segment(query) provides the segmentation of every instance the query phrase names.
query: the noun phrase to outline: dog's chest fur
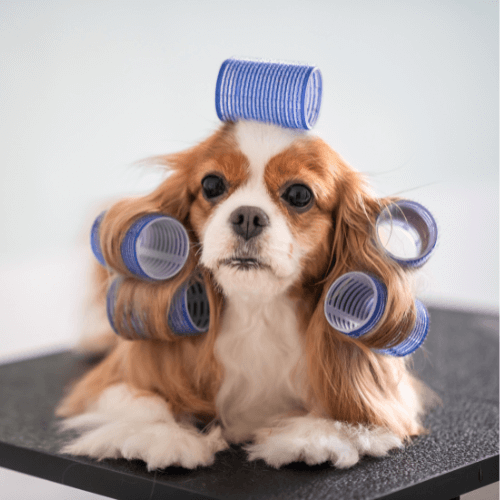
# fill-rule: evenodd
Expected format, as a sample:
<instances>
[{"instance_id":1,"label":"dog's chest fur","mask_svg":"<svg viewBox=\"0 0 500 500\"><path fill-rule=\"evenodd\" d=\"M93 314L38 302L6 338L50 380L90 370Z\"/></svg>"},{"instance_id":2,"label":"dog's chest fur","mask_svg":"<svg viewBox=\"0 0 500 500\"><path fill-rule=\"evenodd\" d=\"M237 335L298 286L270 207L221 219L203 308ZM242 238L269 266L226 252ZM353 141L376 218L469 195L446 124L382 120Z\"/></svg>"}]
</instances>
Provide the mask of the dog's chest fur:
<instances>
[{"instance_id":1,"label":"dog's chest fur","mask_svg":"<svg viewBox=\"0 0 500 500\"><path fill-rule=\"evenodd\" d=\"M270 299L257 295L244 297L228 298L222 320L221 330L216 343L216 354L224 369L224 378L216 399L217 411L225 429L225 437L234 442L249 440L256 429L270 423L277 417L302 408L300 397L303 377L303 366L299 361L303 358L297 319L293 302L284 295Z\"/></svg>"}]
</instances>

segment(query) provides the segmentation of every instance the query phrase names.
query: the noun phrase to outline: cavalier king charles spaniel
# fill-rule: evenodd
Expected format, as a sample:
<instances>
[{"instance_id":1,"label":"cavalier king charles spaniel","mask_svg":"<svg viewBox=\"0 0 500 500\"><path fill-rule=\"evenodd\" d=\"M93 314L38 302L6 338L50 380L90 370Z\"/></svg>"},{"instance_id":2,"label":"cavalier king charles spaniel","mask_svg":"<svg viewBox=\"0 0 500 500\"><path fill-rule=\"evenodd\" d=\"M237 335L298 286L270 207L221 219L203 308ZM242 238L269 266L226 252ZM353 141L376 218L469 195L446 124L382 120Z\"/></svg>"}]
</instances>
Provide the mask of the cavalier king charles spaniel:
<instances>
[{"instance_id":1,"label":"cavalier king charles spaniel","mask_svg":"<svg viewBox=\"0 0 500 500\"><path fill-rule=\"evenodd\" d=\"M411 270L402 268L381 252L373 236L375 218L394 198L377 199L361 176L321 139L309 133L251 121L223 124L213 135L191 149L158 159L173 171L157 189L145 196L121 200L109 208L100 228L103 255L110 268L95 264L91 314L102 322L94 329L103 333L94 346L113 344L104 359L73 386L56 411L64 428L78 430L78 437L65 446L64 453L100 458L142 459L150 470L179 466L190 469L213 464L216 453L238 443L243 445L249 460L261 460L275 468L300 460L310 465L328 462L341 469L355 465L363 455L381 456L410 442L410 438L425 432L421 419L433 394L409 372L408 358L384 355L379 350L402 342L412 329L416 316ZM120 256L120 239L134 220L151 212L174 216L189 232L191 250L186 264L174 278L158 283L126 278L135 288L135 299L148 309L148 320L154 335L149 340L126 340L115 335L106 318L106 290L116 273L130 276ZM378 277L387 287L387 308L374 331L355 339L336 331L324 317L324 300L329 287L339 276L350 271L363 271ZM179 337L173 334L164 316L175 292L195 272L202 273L211 307L209 332L198 336Z\"/></svg>"}]
</instances>

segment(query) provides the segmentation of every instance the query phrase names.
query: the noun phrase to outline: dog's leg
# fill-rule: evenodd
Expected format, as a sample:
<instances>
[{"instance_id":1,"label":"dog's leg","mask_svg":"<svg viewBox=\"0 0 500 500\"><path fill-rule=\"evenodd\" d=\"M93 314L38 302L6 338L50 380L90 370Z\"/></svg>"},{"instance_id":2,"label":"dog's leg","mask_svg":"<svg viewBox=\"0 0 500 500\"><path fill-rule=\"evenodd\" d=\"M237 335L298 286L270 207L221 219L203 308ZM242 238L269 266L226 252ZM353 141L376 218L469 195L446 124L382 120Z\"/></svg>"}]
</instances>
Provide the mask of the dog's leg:
<instances>
[{"instance_id":1,"label":"dog's leg","mask_svg":"<svg viewBox=\"0 0 500 500\"><path fill-rule=\"evenodd\" d=\"M148 470L160 469L170 466L180 466L191 469L212 464L215 453L228 447L227 442L222 438L220 427L214 427L207 433L201 433L192 425L178 423L174 418L167 403L161 398L151 393L143 393L136 394L125 384L119 384L110 387L103 392L97 402L88 408L87 412L62 422L63 429L74 429L83 432L78 438L64 447L62 453L89 456L97 459L112 458L140 459L146 462Z\"/></svg>"},{"instance_id":2,"label":"dog's leg","mask_svg":"<svg viewBox=\"0 0 500 500\"><path fill-rule=\"evenodd\" d=\"M362 455L385 456L390 449L402 447L402 443L398 436L385 429L379 428L368 428L360 425L354 426L344 423L308 415L300 417L285 418L274 427L259 429L255 434L254 442L246 447L250 460L262 459L269 465L278 468L291 462L302 461L310 465L320 464L329 461L337 468L348 468L357 463Z\"/></svg>"}]
</instances>

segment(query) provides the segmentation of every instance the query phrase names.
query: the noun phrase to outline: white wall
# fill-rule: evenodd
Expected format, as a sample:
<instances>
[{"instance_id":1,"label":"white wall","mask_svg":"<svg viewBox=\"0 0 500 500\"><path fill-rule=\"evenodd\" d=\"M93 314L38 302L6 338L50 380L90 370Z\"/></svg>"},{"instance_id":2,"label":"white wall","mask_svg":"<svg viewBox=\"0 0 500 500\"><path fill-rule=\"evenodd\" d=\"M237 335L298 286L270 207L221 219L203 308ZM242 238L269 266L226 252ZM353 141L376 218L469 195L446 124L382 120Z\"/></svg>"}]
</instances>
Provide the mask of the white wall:
<instances>
[{"instance_id":1,"label":"white wall","mask_svg":"<svg viewBox=\"0 0 500 500\"><path fill-rule=\"evenodd\" d=\"M148 156L183 149L209 134L218 124L214 106L215 79L222 60L233 55L311 62L320 66L324 79L324 100L316 131L356 168L369 174L380 195L399 193L426 204L439 221L441 238L438 250L425 269L429 283L422 296L429 302L469 308L498 308L498 3L484 0L399 1L377 2L358 0L326 1L157 1L87 2L2 0L0 8L0 269L9 269L63 254L73 247L95 203L111 195L120 196L152 188L159 176L134 166L133 162Z\"/></svg>"},{"instance_id":2,"label":"white wall","mask_svg":"<svg viewBox=\"0 0 500 500\"><path fill-rule=\"evenodd\" d=\"M440 223L441 241L438 251L426 268L432 284L424 296L429 301L470 308L498 308L498 2L476 0L367 2L363 1L234 1L30 2L4 0L0 5L0 170L1 236L0 259L4 264L71 248L94 203L110 195L122 195L151 188L158 178L132 166L133 162L147 156L181 149L208 135L218 123L214 108L214 84L221 61L232 55L303 61L318 64L324 75L324 99L317 131L357 169L370 174L380 194L402 193L429 206Z\"/></svg>"},{"instance_id":3,"label":"white wall","mask_svg":"<svg viewBox=\"0 0 500 500\"><path fill-rule=\"evenodd\" d=\"M233 54L317 63L323 72L325 93L317 131L355 167L371 175L380 194L402 193L429 206L440 223L441 245L427 269L434 281L426 296L431 300L470 307L498 307L498 11L496 2L475 0L385 2L353 1L262 1L245 2L159 1L111 2L1 2L0 7L0 162L1 238L0 258L4 262L72 247L92 203L111 195L121 195L150 188L158 178L130 165L143 157L183 148L206 136L218 123L214 109L215 80L221 61Z\"/></svg>"}]
</instances>

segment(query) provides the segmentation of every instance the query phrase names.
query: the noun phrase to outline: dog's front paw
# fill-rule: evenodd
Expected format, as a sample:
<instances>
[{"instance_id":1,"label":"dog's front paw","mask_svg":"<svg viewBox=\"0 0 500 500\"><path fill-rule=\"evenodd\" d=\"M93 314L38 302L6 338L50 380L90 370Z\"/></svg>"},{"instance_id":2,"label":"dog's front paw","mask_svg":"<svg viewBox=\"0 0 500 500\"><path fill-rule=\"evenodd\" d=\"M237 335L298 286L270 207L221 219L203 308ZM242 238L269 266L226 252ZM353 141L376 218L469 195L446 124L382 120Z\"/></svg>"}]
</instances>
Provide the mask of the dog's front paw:
<instances>
[{"instance_id":1,"label":"dog's front paw","mask_svg":"<svg viewBox=\"0 0 500 500\"><path fill-rule=\"evenodd\" d=\"M283 420L278 426L259 430L255 436L254 443L246 447L248 454L249 460L263 459L268 465L278 468L291 462L302 461L310 465L320 464L328 461L338 468L348 468L357 463L359 459L358 449L355 445L343 431L343 424L333 421L306 416L304 417L296 417Z\"/></svg>"},{"instance_id":2,"label":"dog's front paw","mask_svg":"<svg viewBox=\"0 0 500 500\"><path fill-rule=\"evenodd\" d=\"M368 428L361 425L355 426L349 426L345 425L345 433L356 447L361 455L379 456L386 456L389 451L396 448L403 448L404 446L402 440L396 435L390 431L381 427Z\"/></svg>"},{"instance_id":3,"label":"dog's front paw","mask_svg":"<svg viewBox=\"0 0 500 500\"><path fill-rule=\"evenodd\" d=\"M385 456L391 449L403 447L401 439L387 429L374 427L368 428L361 425L354 426L339 422L316 417L308 416L285 419L275 427L259 430L255 435L254 443L246 447L250 460L262 459L268 464L277 468L295 461L302 461L310 465L320 464L328 461L338 468L347 468L356 464L362 455Z\"/></svg>"},{"instance_id":4,"label":"dog's front paw","mask_svg":"<svg viewBox=\"0 0 500 500\"><path fill-rule=\"evenodd\" d=\"M228 447L227 442L222 438L220 426L215 428L207 435L201 434L194 429L187 429L180 427L175 429L161 424L155 424L131 436L124 441L120 450L123 457L129 459L140 459L147 463L148 470L162 469L171 466L179 466L190 469L213 464L215 453Z\"/></svg>"},{"instance_id":5,"label":"dog's front paw","mask_svg":"<svg viewBox=\"0 0 500 500\"><path fill-rule=\"evenodd\" d=\"M148 470L160 469L170 466L179 466L190 469L213 464L215 453L229 447L222 435L221 428L216 426L207 433L200 433L194 426L178 424L173 417L167 404L157 397L135 397L125 385L111 387L105 391L92 411L63 421L62 428L78 430L83 433L78 438L64 447L61 452L74 455L87 456L98 459L113 458L139 459L146 462Z\"/></svg>"},{"instance_id":6,"label":"dog's front paw","mask_svg":"<svg viewBox=\"0 0 500 500\"><path fill-rule=\"evenodd\" d=\"M89 456L97 459L112 458L141 459L146 463L148 470L161 469L170 466L178 466L191 469L201 466L207 466L213 464L215 453L228 447L227 442L222 438L221 427L215 427L207 434L199 433L196 429L186 428L176 424L161 422L111 422L85 433L67 446L62 451L69 454Z\"/></svg>"}]
</instances>

